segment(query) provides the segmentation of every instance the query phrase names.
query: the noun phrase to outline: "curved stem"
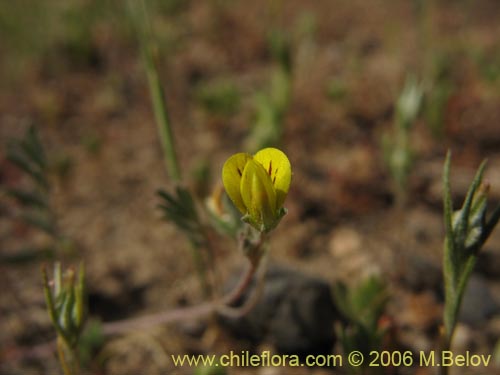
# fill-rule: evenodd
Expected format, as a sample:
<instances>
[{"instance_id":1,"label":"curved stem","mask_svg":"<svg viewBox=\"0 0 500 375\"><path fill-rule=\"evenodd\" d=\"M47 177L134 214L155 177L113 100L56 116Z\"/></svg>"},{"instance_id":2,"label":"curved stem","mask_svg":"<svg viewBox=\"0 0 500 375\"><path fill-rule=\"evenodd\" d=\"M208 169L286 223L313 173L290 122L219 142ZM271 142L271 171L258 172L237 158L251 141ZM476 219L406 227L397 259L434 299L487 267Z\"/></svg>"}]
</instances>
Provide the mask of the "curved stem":
<instances>
[{"instance_id":1,"label":"curved stem","mask_svg":"<svg viewBox=\"0 0 500 375\"><path fill-rule=\"evenodd\" d=\"M257 268L252 262L235 288L227 295L219 300L208 302L195 306L166 311L142 317L107 323L103 325L103 335L113 335L136 329L145 329L156 325L192 319L198 319L209 315L215 312L228 312L230 308L227 306L236 302L244 293L250 285ZM253 307L260 296L263 282L263 276L261 276L262 281L258 280L258 289L253 295L241 308L243 310L249 310ZM240 308L234 308L233 310L240 310ZM235 313L232 310L229 314ZM262 271L261 275L265 274Z\"/></svg>"},{"instance_id":2,"label":"curved stem","mask_svg":"<svg viewBox=\"0 0 500 375\"><path fill-rule=\"evenodd\" d=\"M258 240L253 246L253 255L260 254L260 256L256 257L249 256L249 265L234 289L224 297L195 306L165 311L141 317L106 323L102 327L102 333L107 336L122 334L128 331L140 329L146 329L161 324L176 322L192 319L198 319L217 312L223 315L236 318L244 315L250 311L255 305L262 294L265 283L264 277L266 268L267 252L263 248L266 236L261 233ZM263 258L265 264L260 268L255 291L241 307L229 307L233 304L242 296L249 287L256 272ZM33 348L26 352L28 357L42 357L48 354L51 347L53 349L55 342L40 344L39 347ZM66 359L65 354L59 342L62 338L58 335L57 345L58 351L61 359ZM65 371L65 375L75 375L70 372Z\"/></svg>"},{"instance_id":3,"label":"curved stem","mask_svg":"<svg viewBox=\"0 0 500 375\"><path fill-rule=\"evenodd\" d=\"M240 318L249 313L255 306L260 299L261 298L265 283L265 272L267 267L267 263L265 260L260 268L256 282L255 290L247 299L242 306L236 307L229 306L236 301L244 292L250 284L253 277L254 272L247 272L251 275L248 282L242 291L231 303L227 303L222 305L218 307L217 312L227 317L232 318ZM244 281L248 281L246 277ZM254 265L250 269L251 271ZM266 259L268 257L263 257Z\"/></svg>"},{"instance_id":4,"label":"curved stem","mask_svg":"<svg viewBox=\"0 0 500 375\"><path fill-rule=\"evenodd\" d=\"M171 310L136 318L122 320L120 321L107 323L103 325L103 334L107 336L119 334L136 329L144 329L161 324L199 318L209 315L215 311L216 305L214 302L209 302L195 306Z\"/></svg>"},{"instance_id":5,"label":"curved stem","mask_svg":"<svg viewBox=\"0 0 500 375\"><path fill-rule=\"evenodd\" d=\"M144 317L108 323L103 326L103 334L108 335L118 334L129 330L138 329L142 329L156 325L177 321L200 318L211 314L215 312L219 312L225 315L237 317L242 316L253 308L257 302L262 292L264 281L264 269L262 269L257 283L257 288L254 294L247 300L243 306L236 308L231 308L230 305L234 304L245 292L249 287L262 259L265 258L266 252L263 248L266 236L261 233L257 242L252 249L254 254L260 254L258 258L249 257L250 263L247 269L234 289L226 296L214 301L191 307L178 309L162 312Z\"/></svg>"},{"instance_id":6,"label":"curved stem","mask_svg":"<svg viewBox=\"0 0 500 375\"><path fill-rule=\"evenodd\" d=\"M257 267L254 263L250 263L247 268L247 269L235 288L222 300L223 304L227 305L231 305L235 303L243 294L249 286L257 269Z\"/></svg>"}]
</instances>

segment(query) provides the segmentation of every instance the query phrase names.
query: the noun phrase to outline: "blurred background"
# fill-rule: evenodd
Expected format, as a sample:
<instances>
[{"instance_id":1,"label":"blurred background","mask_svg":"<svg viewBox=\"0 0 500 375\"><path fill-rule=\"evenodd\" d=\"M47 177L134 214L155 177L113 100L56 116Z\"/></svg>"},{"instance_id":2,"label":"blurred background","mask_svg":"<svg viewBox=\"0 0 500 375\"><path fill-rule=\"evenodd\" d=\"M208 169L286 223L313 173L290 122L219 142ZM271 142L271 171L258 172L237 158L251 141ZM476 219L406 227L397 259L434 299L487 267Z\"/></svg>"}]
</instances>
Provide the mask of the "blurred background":
<instances>
[{"instance_id":1,"label":"blurred background","mask_svg":"<svg viewBox=\"0 0 500 375\"><path fill-rule=\"evenodd\" d=\"M332 286L337 280L353 286L372 276L383 280L389 295L380 316L389 330L389 346L416 351L434 348L442 314L443 295L440 271L444 230L442 223L442 168L447 149L452 149L452 190L456 207L461 201L481 159L489 158L486 178L491 186L489 198L493 204L500 201L500 2L493 0L289 1L147 0L154 54L165 95L183 178L202 206L220 184L221 165L233 152L254 151L270 144L285 151L292 162L293 182L285 205L289 212L271 237L271 262L304 274L313 275ZM58 258L71 265L83 260L87 268L89 311L92 321L108 322L199 303L203 298L190 253L190 244L175 226L162 220L155 191L175 187L165 168L137 34L132 22L134 10L122 1L76 0L0 1L0 179L1 189L0 222L0 372L6 374L54 374L60 371L50 343L55 337L44 303L40 265ZM96 334L85 359L85 371L94 374L191 374L195 369L172 367L170 353L215 353L251 347L256 351L274 342L230 334L210 320L156 327L150 332L103 339ZM458 349L493 354L500 335L500 234L497 229L480 256L465 301L455 341ZM50 209L41 218L29 208L37 205L6 192L31 188L32 182L7 154L30 129L36 129L45 153L44 175ZM217 270L224 281L245 262L235 243L213 234ZM322 368L295 371L291 369L228 369L230 374L332 373ZM427 369L392 369L390 373L428 374Z\"/></svg>"}]
</instances>

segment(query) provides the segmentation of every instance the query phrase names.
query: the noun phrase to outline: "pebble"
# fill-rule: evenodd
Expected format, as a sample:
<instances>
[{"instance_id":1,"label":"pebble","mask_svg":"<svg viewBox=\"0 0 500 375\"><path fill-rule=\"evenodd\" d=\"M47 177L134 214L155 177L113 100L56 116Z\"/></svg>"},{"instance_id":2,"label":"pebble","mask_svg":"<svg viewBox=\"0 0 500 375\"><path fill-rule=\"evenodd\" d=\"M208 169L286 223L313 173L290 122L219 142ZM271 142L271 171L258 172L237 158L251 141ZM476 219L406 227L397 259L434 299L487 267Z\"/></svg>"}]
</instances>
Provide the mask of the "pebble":
<instances>
[{"instance_id":1,"label":"pebble","mask_svg":"<svg viewBox=\"0 0 500 375\"><path fill-rule=\"evenodd\" d=\"M318 278L293 270L273 265L266 273L264 290L260 300L252 310L245 316L237 319L220 316L220 321L236 338L247 340L255 344L265 341L271 343L279 353L294 354L302 356L310 354L321 354L330 353L335 342L334 323L337 318L337 314L329 284ZM242 300L254 289L252 284ZM235 285L234 280L230 285Z\"/></svg>"},{"instance_id":2,"label":"pebble","mask_svg":"<svg viewBox=\"0 0 500 375\"><path fill-rule=\"evenodd\" d=\"M485 323L496 314L500 313L500 304L494 299L487 281L481 276L473 274L470 278L464 294L460 313L459 317L460 321L473 327L479 327Z\"/></svg>"}]
</instances>

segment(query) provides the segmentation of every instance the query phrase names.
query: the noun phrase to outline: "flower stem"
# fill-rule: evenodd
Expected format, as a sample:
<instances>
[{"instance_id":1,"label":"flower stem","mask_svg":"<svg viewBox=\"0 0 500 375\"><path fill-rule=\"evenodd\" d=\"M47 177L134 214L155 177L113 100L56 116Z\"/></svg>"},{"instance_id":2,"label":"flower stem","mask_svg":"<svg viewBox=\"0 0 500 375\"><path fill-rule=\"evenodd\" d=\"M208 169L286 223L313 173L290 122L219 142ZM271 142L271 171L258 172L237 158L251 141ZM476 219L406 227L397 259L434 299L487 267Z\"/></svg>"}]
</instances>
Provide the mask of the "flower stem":
<instances>
[{"instance_id":1,"label":"flower stem","mask_svg":"<svg viewBox=\"0 0 500 375\"><path fill-rule=\"evenodd\" d=\"M249 271L242 280L242 281L238 289L237 287L232 295L227 297L233 297L232 301L222 304L218 307L217 312L229 318L241 318L250 312L260 299L265 285L265 274L267 262L262 261L258 271L255 289L252 294L248 296L242 306L234 307L230 306L240 298L248 288L258 268L252 264L249 268ZM264 254L263 260L268 259Z\"/></svg>"}]
</instances>

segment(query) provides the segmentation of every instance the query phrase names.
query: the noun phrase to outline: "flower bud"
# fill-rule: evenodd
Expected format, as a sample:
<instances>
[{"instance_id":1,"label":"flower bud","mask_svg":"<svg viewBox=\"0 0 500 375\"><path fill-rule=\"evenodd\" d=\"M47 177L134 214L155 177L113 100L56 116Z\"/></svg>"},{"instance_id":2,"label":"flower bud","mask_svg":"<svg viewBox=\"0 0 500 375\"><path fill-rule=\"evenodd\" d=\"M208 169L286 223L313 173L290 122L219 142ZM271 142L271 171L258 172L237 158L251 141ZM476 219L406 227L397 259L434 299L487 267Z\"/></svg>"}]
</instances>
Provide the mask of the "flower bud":
<instances>
[{"instance_id":1,"label":"flower bud","mask_svg":"<svg viewBox=\"0 0 500 375\"><path fill-rule=\"evenodd\" d=\"M489 190L489 184L484 184L483 182L474 194L471 206L467 220L467 230L465 236L465 248L470 248L475 246L480 243L485 224L485 219L487 204L487 198ZM463 208L454 212L452 224L454 232L456 231L464 213L463 214Z\"/></svg>"},{"instance_id":2,"label":"flower bud","mask_svg":"<svg viewBox=\"0 0 500 375\"><path fill-rule=\"evenodd\" d=\"M57 332L70 346L74 346L78 340L85 318L85 314L84 297L85 293L84 280L84 270L82 265L78 273L76 273L74 268L68 268L64 274L62 274L60 263L56 263L54 269L54 280L49 282L47 277L46 270L42 268L44 283L45 297L51 320Z\"/></svg>"}]
</instances>

